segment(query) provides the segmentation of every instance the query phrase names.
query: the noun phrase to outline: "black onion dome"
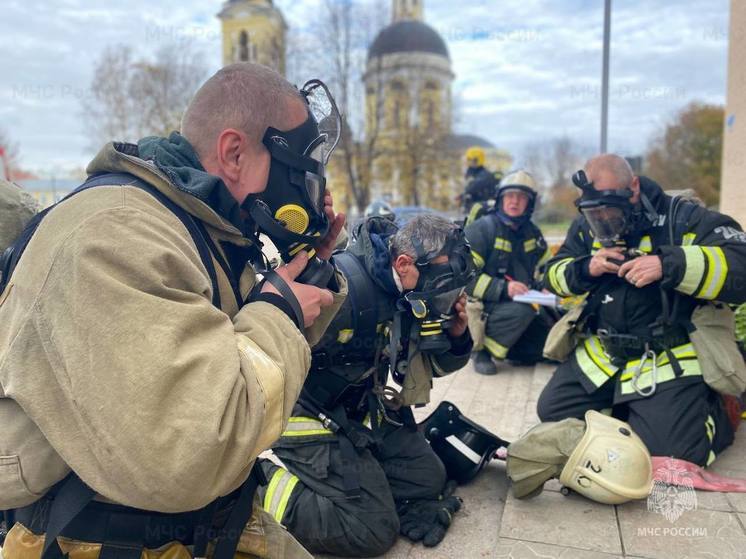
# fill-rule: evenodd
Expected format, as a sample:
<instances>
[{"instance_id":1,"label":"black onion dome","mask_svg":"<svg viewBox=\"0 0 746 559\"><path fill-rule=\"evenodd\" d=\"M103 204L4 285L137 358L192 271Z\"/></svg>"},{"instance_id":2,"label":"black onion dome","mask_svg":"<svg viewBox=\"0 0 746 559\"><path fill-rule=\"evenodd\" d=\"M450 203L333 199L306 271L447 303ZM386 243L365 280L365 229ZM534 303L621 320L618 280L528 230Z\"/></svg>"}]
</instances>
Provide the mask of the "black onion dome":
<instances>
[{"instance_id":1,"label":"black onion dome","mask_svg":"<svg viewBox=\"0 0 746 559\"><path fill-rule=\"evenodd\" d=\"M392 24L381 30L375 39L368 52L368 59L389 54L408 52L422 52L440 55L450 59L449 52L445 42L438 32L428 25L419 21L409 20L404 20Z\"/></svg>"}]
</instances>

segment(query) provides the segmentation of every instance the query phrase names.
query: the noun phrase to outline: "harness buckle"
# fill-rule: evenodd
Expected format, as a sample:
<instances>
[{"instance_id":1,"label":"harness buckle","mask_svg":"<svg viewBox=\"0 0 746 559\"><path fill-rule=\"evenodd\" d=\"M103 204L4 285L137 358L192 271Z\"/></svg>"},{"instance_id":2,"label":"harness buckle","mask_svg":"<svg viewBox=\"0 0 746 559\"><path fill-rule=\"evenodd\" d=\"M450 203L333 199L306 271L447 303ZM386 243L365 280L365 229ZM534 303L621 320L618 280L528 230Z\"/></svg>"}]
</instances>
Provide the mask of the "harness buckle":
<instances>
[{"instance_id":1,"label":"harness buckle","mask_svg":"<svg viewBox=\"0 0 746 559\"><path fill-rule=\"evenodd\" d=\"M633 388L637 394L643 397L650 397L656 392L657 386L657 354L650 348L650 344L646 343L644 352L640 359L640 362L635 371L631 383ZM651 386L646 390L639 388L638 382L646 363L649 359L652 363L652 369Z\"/></svg>"}]
</instances>

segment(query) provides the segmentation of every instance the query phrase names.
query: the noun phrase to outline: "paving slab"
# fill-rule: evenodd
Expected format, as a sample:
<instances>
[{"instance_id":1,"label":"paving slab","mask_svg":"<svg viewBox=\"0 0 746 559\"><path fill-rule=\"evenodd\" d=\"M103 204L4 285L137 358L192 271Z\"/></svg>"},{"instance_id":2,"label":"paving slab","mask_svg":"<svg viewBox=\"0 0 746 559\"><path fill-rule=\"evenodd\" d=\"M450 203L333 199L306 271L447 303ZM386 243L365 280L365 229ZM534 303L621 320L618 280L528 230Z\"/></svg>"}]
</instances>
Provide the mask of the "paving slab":
<instances>
[{"instance_id":1,"label":"paving slab","mask_svg":"<svg viewBox=\"0 0 746 559\"><path fill-rule=\"evenodd\" d=\"M507 500L503 514L500 536L506 538L619 555L623 554L614 507L598 504L576 495L565 496L553 491L546 491L531 499L519 500L510 495Z\"/></svg>"},{"instance_id":2,"label":"paving slab","mask_svg":"<svg viewBox=\"0 0 746 559\"><path fill-rule=\"evenodd\" d=\"M627 504L617 507L617 511L624 549L627 554L653 559L669 559L673 557L683 559L739 559L746 558L746 533L737 515L733 513L703 509L687 510L672 522L663 515L648 511L645 501Z\"/></svg>"},{"instance_id":3,"label":"paving slab","mask_svg":"<svg viewBox=\"0 0 746 559\"><path fill-rule=\"evenodd\" d=\"M499 544L490 557L512 559L533 559L537 558L544 559L615 559L623 556L572 548L516 540L508 538L501 538Z\"/></svg>"}]
</instances>

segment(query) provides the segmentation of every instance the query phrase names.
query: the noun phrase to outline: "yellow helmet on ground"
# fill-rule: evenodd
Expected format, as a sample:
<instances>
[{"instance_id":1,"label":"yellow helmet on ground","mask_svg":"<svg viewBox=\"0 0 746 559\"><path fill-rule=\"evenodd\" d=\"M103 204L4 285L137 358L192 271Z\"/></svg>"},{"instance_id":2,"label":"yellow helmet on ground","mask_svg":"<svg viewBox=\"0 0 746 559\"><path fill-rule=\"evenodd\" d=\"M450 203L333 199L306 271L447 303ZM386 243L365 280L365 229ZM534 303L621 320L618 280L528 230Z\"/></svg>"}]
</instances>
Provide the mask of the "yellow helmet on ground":
<instances>
[{"instance_id":1,"label":"yellow helmet on ground","mask_svg":"<svg viewBox=\"0 0 746 559\"><path fill-rule=\"evenodd\" d=\"M483 167L485 163L486 159L486 155L484 149L477 146L473 146L466 150L465 156L467 163L470 167Z\"/></svg>"},{"instance_id":2,"label":"yellow helmet on ground","mask_svg":"<svg viewBox=\"0 0 746 559\"><path fill-rule=\"evenodd\" d=\"M639 437L633 432L628 424L590 409L585 415L586 429L580 441L571 454L560 474L560 482L566 487L592 500L607 504L619 504L630 500L646 498L649 494L652 486L652 461L649 451Z\"/></svg>"}]
</instances>

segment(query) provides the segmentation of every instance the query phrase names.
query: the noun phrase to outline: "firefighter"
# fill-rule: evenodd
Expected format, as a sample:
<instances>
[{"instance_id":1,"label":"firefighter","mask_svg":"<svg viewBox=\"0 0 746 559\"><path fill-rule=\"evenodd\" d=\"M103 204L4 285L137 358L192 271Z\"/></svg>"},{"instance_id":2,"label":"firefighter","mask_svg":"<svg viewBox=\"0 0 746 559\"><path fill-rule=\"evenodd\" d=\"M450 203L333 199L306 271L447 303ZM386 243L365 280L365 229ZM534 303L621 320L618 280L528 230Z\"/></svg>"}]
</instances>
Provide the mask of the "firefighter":
<instances>
[{"instance_id":1,"label":"firefighter","mask_svg":"<svg viewBox=\"0 0 746 559\"><path fill-rule=\"evenodd\" d=\"M446 469L414 422L411 406L428 402L432 379L460 369L468 362L472 344L467 325L463 289L474 275L473 264L462 230L444 218L423 213L400 229L386 217L372 217L362 223L349 250L334 255L335 262L348 279L350 296L312 353L312 367L288 426L272 450L286 468L267 461L262 464L270 485L260 489L265 508L311 552L357 557L382 555L395 543L398 533L431 547L443 540L452 515L460 508L460 500L451 494L455 483L446 483ZM401 391L386 385L390 370Z\"/></svg>"},{"instance_id":2,"label":"firefighter","mask_svg":"<svg viewBox=\"0 0 746 559\"><path fill-rule=\"evenodd\" d=\"M466 213L465 226L469 225L490 210L494 204L495 192L501 177L500 172L494 173L485 168L486 155L483 148L476 146L467 149L465 156L467 163L467 169L465 175L467 181L464 192L459 198Z\"/></svg>"},{"instance_id":3,"label":"firefighter","mask_svg":"<svg viewBox=\"0 0 746 559\"><path fill-rule=\"evenodd\" d=\"M711 325L696 322L704 310L731 312L723 305L710 305L712 301L741 305L746 299L746 284L734 280L746 272L746 237L733 219L685 200L668 196L655 181L634 175L625 159L608 153L591 159L572 179L583 193L576 202L581 214L570 227L565 242L547 267L546 285L559 296L587 295L585 305L577 318L573 344L568 344L568 358L559 366L538 400L538 415L542 421L557 421L567 418L583 418L586 411L613 408L613 415L629 423L654 456L668 456L707 466L733 441L733 430L720 395L708 384L716 359L698 359L701 350L692 345L696 335L708 337ZM725 351L736 342L727 335L710 339Z\"/></svg>"},{"instance_id":4,"label":"firefighter","mask_svg":"<svg viewBox=\"0 0 746 559\"><path fill-rule=\"evenodd\" d=\"M552 321L544 310L511 300L517 295L525 294L529 289L539 287L538 274L540 269L549 258L550 253L541 231L531 220L537 197L535 179L523 169L504 176L497 192L497 210L482 217L465 229L475 262L481 273L469 290L470 315L479 320L480 314L485 322L483 340L476 340L473 358L476 371L488 375L495 374L498 370L493 360L511 359L520 363L531 364L541 359L541 351Z\"/></svg>"}]
</instances>

